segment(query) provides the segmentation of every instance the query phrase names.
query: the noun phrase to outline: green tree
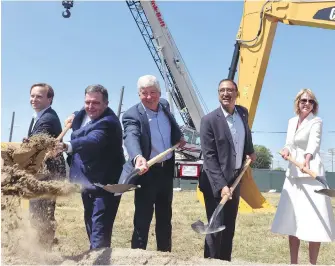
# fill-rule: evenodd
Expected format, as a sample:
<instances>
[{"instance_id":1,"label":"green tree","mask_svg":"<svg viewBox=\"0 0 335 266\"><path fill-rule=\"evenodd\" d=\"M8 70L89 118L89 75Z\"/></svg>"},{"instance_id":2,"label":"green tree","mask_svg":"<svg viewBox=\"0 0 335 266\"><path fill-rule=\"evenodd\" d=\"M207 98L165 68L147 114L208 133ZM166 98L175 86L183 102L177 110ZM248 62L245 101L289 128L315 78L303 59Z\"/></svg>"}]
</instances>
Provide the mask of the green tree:
<instances>
[{"instance_id":1,"label":"green tree","mask_svg":"<svg viewBox=\"0 0 335 266\"><path fill-rule=\"evenodd\" d=\"M281 167L278 167L272 170L282 171L285 171L285 169Z\"/></svg>"},{"instance_id":2,"label":"green tree","mask_svg":"<svg viewBox=\"0 0 335 266\"><path fill-rule=\"evenodd\" d=\"M254 149L257 156L257 158L255 162L251 165L252 168L265 169L270 169L271 167L273 155L269 149L262 145L254 145Z\"/></svg>"}]
</instances>

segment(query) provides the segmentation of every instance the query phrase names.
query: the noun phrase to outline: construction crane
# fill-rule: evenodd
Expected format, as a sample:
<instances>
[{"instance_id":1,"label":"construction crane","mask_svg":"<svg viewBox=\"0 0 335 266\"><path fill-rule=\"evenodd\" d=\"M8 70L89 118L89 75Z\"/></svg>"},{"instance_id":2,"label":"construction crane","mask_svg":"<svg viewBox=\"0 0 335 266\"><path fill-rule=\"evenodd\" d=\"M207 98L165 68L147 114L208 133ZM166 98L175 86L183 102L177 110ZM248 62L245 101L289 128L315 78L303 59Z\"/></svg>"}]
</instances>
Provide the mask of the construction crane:
<instances>
[{"instance_id":1,"label":"construction crane","mask_svg":"<svg viewBox=\"0 0 335 266\"><path fill-rule=\"evenodd\" d=\"M207 107L203 101L201 106L199 99L202 100L202 98L186 67L185 63L164 20L163 16L158 7L156 1L126 1L130 11L150 52L165 82L167 91L171 96L186 126L191 129L199 131L201 118L205 115L202 106Z\"/></svg>"}]
</instances>

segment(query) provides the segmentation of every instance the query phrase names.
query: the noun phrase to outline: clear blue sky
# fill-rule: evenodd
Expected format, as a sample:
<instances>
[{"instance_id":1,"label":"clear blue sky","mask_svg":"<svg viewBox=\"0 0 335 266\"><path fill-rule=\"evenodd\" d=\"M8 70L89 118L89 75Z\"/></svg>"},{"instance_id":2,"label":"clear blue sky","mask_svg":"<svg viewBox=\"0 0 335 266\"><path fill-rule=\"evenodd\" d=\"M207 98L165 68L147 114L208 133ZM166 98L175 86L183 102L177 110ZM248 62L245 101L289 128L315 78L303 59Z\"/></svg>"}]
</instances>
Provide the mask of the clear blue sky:
<instances>
[{"instance_id":1,"label":"clear blue sky","mask_svg":"<svg viewBox=\"0 0 335 266\"><path fill-rule=\"evenodd\" d=\"M81 108L83 104L84 90L90 84L100 83L108 88L110 96L110 107L116 111L121 86L125 86L123 111L138 102L136 84L138 77L150 73L161 78L148 50L125 2L75 2L70 19L64 19L61 15L63 8L60 1L54 2L2 2L2 51L2 76L1 141L8 141L11 115L14 110L16 115L13 141L21 141L27 132L32 113L29 101L29 87L36 82L46 82L52 85L56 94L53 107L58 113L62 121L72 112ZM335 131L334 110L335 87L334 83L335 41L335 31L295 26L279 25L277 31L253 127L253 131L286 131L288 119L293 116L293 100L297 92L304 87L309 87L315 92L320 103L320 115L324 122L324 131L321 149L326 152L330 148L335 148L335 134L329 131ZM242 12L243 2L228 2L159 2L159 7L191 74L211 111L218 107L217 94L217 84L220 79L227 77L233 51L233 47ZM253 133L254 144L263 144L274 153L274 165L287 165L275 154L285 143L285 134ZM324 157L326 168L331 169L330 157Z\"/></svg>"}]
</instances>

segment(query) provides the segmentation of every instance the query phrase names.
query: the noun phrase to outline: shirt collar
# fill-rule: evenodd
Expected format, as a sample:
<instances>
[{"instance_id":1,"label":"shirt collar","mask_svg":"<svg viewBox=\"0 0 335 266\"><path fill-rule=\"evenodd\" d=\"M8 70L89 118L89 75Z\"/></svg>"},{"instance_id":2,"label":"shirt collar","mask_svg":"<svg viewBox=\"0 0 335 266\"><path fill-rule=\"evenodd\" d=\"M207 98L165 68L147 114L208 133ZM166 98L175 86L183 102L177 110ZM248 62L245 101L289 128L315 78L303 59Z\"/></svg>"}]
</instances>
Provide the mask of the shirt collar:
<instances>
[{"instance_id":1,"label":"shirt collar","mask_svg":"<svg viewBox=\"0 0 335 266\"><path fill-rule=\"evenodd\" d=\"M34 112L33 117L35 120L38 120L46 110L50 108L52 106L48 106L48 107L38 112Z\"/></svg>"},{"instance_id":2,"label":"shirt collar","mask_svg":"<svg viewBox=\"0 0 335 266\"><path fill-rule=\"evenodd\" d=\"M143 104L144 103L141 103L144 109L147 114L158 114L162 109L161 105L160 104L159 102L158 107L158 108L157 112L154 111L150 109L145 107Z\"/></svg>"},{"instance_id":3,"label":"shirt collar","mask_svg":"<svg viewBox=\"0 0 335 266\"><path fill-rule=\"evenodd\" d=\"M222 106L221 104L221 110L222 110L225 117L226 118L230 115L232 115L226 111ZM237 111L235 106L234 111L233 115L234 115L238 112Z\"/></svg>"}]
</instances>

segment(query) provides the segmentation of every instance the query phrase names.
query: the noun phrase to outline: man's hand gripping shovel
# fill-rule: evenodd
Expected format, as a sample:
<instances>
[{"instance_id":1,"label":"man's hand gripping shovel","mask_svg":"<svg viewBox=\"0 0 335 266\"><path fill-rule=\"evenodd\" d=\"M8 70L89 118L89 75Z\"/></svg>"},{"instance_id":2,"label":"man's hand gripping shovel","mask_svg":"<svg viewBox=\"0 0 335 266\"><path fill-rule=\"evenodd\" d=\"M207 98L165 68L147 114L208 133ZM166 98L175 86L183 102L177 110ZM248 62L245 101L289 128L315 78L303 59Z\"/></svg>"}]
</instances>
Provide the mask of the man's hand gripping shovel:
<instances>
[{"instance_id":1,"label":"man's hand gripping shovel","mask_svg":"<svg viewBox=\"0 0 335 266\"><path fill-rule=\"evenodd\" d=\"M321 178L314 173L314 172L309 169L305 167L301 164L295 160L290 156L288 156L287 159L288 160L295 165L301 169L303 169L304 172L308 174L314 179L321 183L325 188L324 189L316 190L313 192L320 194L330 197L335 197L335 190L330 188L326 180ZM283 153L279 152L280 155L283 155L281 154Z\"/></svg>"},{"instance_id":2,"label":"man's hand gripping shovel","mask_svg":"<svg viewBox=\"0 0 335 266\"><path fill-rule=\"evenodd\" d=\"M100 187L109 192L114 193L123 193L129 191L136 190L134 189L140 188L140 185L130 184L111 184L103 185L99 183L93 183L98 187ZM179 147L180 143L177 143L177 144L163 152L154 157L150 160L147 163L147 164L149 168L156 163L163 159L165 156ZM136 168L123 180L130 180L134 177L138 175L142 170L141 168Z\"/></svg>"},{"instance_id":3,"label":"man's hand gripping shovel","mask_svg":"<svg viewBox=\"0 0 335 266\"><path fill-rule=\"evenodd\" d=\"M212 215L208 224L209 225L205 225L202 221L199 220L192 224L191 226L194 231L200 234L210 234L219 232L225 229L225 225L224 225L217 227L216 226L214 221L219 214L225 204L229 199L229 195L225 195L222 199L219 204L214 211ZM233 192L239 183L250 164L251 163L251 159L247 159L247 160L241 172L234 182L230 189L232 193Z\"/></svg>"}]
</instances>

